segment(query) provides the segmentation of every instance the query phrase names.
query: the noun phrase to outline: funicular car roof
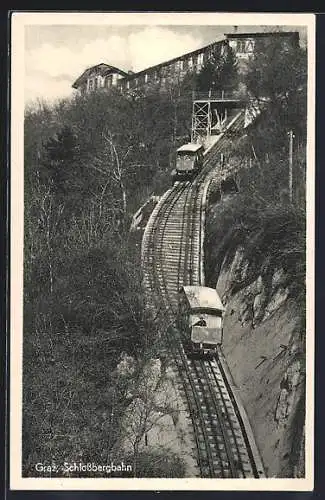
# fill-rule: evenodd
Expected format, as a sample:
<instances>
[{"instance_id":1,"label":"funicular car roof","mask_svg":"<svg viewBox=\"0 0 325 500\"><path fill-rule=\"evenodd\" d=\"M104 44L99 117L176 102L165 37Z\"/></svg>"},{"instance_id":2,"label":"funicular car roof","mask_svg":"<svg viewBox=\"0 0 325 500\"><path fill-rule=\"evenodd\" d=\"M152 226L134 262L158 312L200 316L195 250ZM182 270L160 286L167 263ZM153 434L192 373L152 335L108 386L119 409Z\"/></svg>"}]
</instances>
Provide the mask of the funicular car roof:
<instances>
[{"instance_id":1,"label":"funicular car roof","mask_svg":"<svg viewBox=\"0 0 325 500\"><path fill-rule=\"evenodd\" d=\"M180 289L183 290L185 294L191 309L208 309L222 311L225 309L218 294L216 290L212 288L199 286L184 286Z\"/></svg>"},{"instance_id":2,"label":"funicular car roof","mask_svg":"<svg viewBox=\"0 0 325 500\"><path fill-rule=\"evenodd\" d=\"M204 147L200 144L192 143L188 143L181 146L181 147L177 149L177 152L187 152L194 153Z\"/></svg>"}]
</instances>

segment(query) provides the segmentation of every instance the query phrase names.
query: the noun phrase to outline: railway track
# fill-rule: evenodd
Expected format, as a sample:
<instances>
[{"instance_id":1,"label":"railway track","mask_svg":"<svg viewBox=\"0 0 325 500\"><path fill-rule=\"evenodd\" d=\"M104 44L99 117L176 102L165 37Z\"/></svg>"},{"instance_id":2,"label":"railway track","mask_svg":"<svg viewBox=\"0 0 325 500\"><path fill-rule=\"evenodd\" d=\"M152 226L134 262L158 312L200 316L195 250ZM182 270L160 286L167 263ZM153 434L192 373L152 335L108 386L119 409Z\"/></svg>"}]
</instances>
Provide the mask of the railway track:
<instances>
[{"instance_id":1,"label":"railway track","mask_svg":"<svg viewBox=\"0 0 325 500\"><path fill-rule=\"evenodd\" d=\"M231 138L233 133L240 133L243 127L243 114L239 114L233 121L231 128L231 134L226 132L207 153L202 171L194 180L175 184L161 199L150 218L144 234L142 246L142 264L144 272L144 286L149 305L173 322L177 308L177 296L179 288L183 285L204 285L203 256L203 244L205 205L210 182L216 178L215 166L220 157L220 153L231 148ZM264 477L263 467L253 443L251 433L247 433L247 428L219 356L212 359L189 359L186 354L178 330L171 325L166 331L167 348L173 353L174 367L179 376L180 390L184 396L192 422L196 447L196 455L201 477L232 478L253 478Z\"/></svg>"}]
</instances>

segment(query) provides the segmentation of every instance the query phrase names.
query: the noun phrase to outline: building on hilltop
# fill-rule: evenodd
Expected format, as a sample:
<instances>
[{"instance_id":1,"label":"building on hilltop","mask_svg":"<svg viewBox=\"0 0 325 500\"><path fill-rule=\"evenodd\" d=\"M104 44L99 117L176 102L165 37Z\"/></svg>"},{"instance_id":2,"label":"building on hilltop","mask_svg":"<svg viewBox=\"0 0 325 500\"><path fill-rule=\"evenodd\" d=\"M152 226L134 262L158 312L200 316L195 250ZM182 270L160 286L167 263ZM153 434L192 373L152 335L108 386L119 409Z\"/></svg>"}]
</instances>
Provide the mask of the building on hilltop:
<instances>
[{"instance_id":1,"label":"building on hilltop","mask_svg":"<svg viewBox=\"0 0 325 500\"><path fill-rule=\"evenodd\" d=\"M284 31L279 31L275 32L245 33L231 33L225 34L226 39L228 40L229 44L235 55L238 62L239 71L244 72L247 68L247 64L257 51L261 51L267 43L271 43L273 41L280 42L283 49L295 48L299 47L299 32L295 31L290 32Z\"/></svg>"},{"instance_id":2,"label":"building on hilltop","mask_svg":"<svg viewBox=\"0 0 325 500\"><path fill-rule=\"evenodd\" d=\"M180 83L189 72L198 73L211 56L223 56L230 47L238 62L239 72L246 72L247 62L253 57L255 52L261 48L265 42L280 41L283 47L299 47L299 32L292 32L278 31L276 32L244 33L226 33L224 39L212 43L204 47L134 73L130 71L127 73L115 67L102 63L85 70L83 74L71 85L81 93L87 93L102 89L107 89L114 87L122 91L143 90L152 87L162 90L173 84Z\"/></svg>"},{"instance_id":3,"label":"building on hilltop","mask_svg":"<svg viewBox=\"0 0 325 500\"><path fill-rule=\"evenodd\" d=\"M115 67L102 63L97 65L89 68L84 71L73 84L72 87L78 90L82 94L91 92L100 89L108 89L115 86L119 80L128 76L129 74Z\"/></svg>"},{"instance_id":4,"label":"building on hilltop","mask_svg":"<svg viewBox=\"0 0 325 500\"><path fill-rule=\"evenodd\" d=\"M188 73L199 73L209 58L213 55L218 56L222 56L227 49L228 43L226 40L220 40L212 43L204 47L177 57L170 60L153 66L128 76L127 78L121 79L118 83L119 88L123 91L127 90L144 89L150 87L154 87L163 90L176 83L180 83Z\"/></svg>"},{"instance_id":5,"label":"building on hilltop","mask_svg":"<svg viewBox=\"0 0 325 500\"><path fill-rule=\"evenodd\" d=\"M199 72L212 53L222 54L225 46L229 43L225 40L221 40L210 44L204 47L148 68L138 72L125 72L119 69L103 63L85 70L83 74L73 83L72 87L78 90L82 93L88 93L103 88L108 88L114 86L124 91L153 86L161 88L165 88L168 83L173 83L177 81L181 81L188 72Z\"/></svg>"}]
</instances>

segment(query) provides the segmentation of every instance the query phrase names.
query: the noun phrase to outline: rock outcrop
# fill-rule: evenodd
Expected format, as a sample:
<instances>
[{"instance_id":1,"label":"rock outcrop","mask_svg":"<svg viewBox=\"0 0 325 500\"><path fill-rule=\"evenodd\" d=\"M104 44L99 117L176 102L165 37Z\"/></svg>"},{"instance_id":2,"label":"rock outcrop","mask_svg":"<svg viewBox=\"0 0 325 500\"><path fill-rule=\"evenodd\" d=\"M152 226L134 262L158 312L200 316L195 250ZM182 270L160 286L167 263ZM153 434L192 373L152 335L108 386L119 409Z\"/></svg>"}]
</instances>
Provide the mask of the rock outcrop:
<instances>
[{"instance_id":1,"label":"rock outcrop","mask_svg":"<svg viewBox=\"0 0 325 500\"><path fill-rule=\"evenodd\" d=\"M208 271L207 282L208 286L215 286L225 306L223 349L229 367L248 415L265 468L268 477L304 477L305 374L305 335L304 308L297 298L290 292L290 282L295 281L295 276L289 276L281 264L270 266L267 254L259 268L254 267L254 260L249 257L243 244L234 247L232 239L228 252L223 241L222 262L217 264L216 247L212 248L213 232L218 224L216 211L211 211L207 229L208 237L205 251Z\"/></svg>"}]
</instances>

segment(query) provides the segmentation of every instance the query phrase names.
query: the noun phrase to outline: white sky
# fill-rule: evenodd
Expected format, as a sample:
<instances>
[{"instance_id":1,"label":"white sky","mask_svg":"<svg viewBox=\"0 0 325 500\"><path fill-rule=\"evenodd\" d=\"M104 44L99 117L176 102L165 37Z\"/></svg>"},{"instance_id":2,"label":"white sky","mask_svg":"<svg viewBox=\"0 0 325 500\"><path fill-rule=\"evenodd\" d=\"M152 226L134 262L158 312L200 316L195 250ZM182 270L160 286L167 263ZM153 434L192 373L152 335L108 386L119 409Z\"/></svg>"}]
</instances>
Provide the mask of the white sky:
<instances>
[{"instance_id":1,"label":"white sky","mask_svg":"<svg viewBox=\"0 0 325 500\"><path fill-rule=\"evenodd\" d=\"M116 66L124 70L140 71L145 68L199 48L223 37L223 33L233 31L234 26L211 26L187 25L183 26L171 25L120 25L65 25L35 25L25 26L25 102L28 103L38 98L53 101L59 98L70 96L73 92L71 85L84 70L88 67L102 62ZM275 27L253 26L238 26L238 32L267 31L276 29ZM294 26L280 26L276 28L290 31L298 28ZM299 30L303 37L303 30L300 26Z\"/></svg>"}]
</instances>

